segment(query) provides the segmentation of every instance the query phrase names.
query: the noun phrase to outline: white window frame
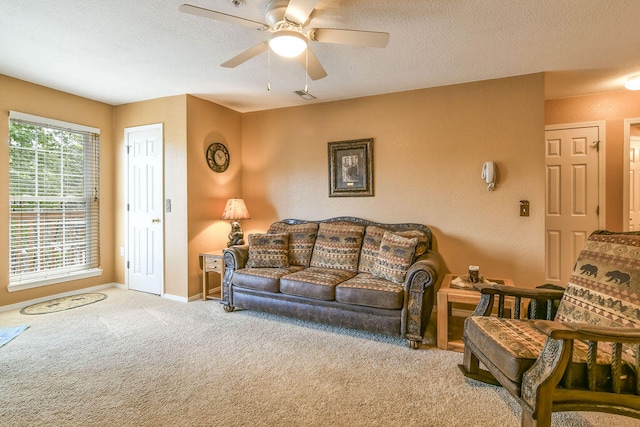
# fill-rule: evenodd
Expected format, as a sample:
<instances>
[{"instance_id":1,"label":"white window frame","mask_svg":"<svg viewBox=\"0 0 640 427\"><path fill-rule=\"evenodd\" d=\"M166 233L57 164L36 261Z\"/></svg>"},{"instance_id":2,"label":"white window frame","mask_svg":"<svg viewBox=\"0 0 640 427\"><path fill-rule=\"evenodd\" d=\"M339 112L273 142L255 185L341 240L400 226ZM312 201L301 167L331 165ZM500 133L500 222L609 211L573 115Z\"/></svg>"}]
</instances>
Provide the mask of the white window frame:
<instances>
[{"instance_id":1,"label":"white window frame","mask_svg":"<svg viewBox=\"0 0 640 427\"><path fill-rule=\"evenodd\" d=\"M98 254L97 266L88 267L88 266L81 267L77 266L68 268L60 268L45 270L34 273L27 273L23 275L9 276L9 280L8 291L10 292L54 284L79 279L98 276L102 274L102 269L99 260ZM54 128L60 128L78 132L96 134L99 139L100 129L92 127L41 117L19 112L10 111L9 117L9 121L14 120L26 121L44 127L50 126ZM85 169L85 173L97 174L99 180L99 165L95 165L95 169L89 170ZM100 238L98 229L97 242L91 242L99 247L96 248L99 252ZM99 206L95 225L99 228ZM86 153L87 149L85 145L85 159L91 156L91 153ZM9 194L10 200L14 199ZM8 269L11 271L11 264ZM11 227L11 221L8 226Z\"/></svg>"}]
</instances>

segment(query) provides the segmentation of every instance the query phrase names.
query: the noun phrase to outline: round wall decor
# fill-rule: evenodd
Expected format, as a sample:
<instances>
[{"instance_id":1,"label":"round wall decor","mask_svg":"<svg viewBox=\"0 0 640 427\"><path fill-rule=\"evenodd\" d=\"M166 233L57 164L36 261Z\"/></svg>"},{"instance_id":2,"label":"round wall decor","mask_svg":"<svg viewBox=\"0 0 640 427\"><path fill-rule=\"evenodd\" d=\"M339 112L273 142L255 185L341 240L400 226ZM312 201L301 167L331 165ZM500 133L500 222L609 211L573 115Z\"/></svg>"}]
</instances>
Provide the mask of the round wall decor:
<instances>
[{"instance_id":1,"label":"round wall decor","mask_svg":"<svg viewBox=\"0 0 640 427\"><path fill-rule=\"evenodd\" d=\"M217 172L222 172L226 170L229 166L230 156L228 150L224 144L218 143L213 143L207 148L206 155L206 160L209 167L212 171Z\"/></svg>"}]
</instances>

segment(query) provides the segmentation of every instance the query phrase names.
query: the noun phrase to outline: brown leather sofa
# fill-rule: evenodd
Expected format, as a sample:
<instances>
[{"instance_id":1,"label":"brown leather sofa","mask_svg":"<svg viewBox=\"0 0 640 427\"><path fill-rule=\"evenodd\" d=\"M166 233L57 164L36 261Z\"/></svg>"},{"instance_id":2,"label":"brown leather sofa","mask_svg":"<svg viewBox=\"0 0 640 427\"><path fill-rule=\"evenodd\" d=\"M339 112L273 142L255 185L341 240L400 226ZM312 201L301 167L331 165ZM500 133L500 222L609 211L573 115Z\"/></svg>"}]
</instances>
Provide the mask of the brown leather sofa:
<instances>
[{"instance_id":1,"label":"brown leather sofa","mask_svg":"<svg viewBox=\"0 0 640 427\"><path fill-rule=\"evenodd\" d=\"M267 233L250 235L248 245L230 247L224 251L225 271L222 288L222 297L225 310L229 312L237 308L259 311L338 326L405 338L410 348L419 348L433 308L435 285L442 277L440 256L433 248L431 230L422 224L384 224L353 217L337 217L319 221L288 219L273 223Z\"/></svg>"}]
</instances>

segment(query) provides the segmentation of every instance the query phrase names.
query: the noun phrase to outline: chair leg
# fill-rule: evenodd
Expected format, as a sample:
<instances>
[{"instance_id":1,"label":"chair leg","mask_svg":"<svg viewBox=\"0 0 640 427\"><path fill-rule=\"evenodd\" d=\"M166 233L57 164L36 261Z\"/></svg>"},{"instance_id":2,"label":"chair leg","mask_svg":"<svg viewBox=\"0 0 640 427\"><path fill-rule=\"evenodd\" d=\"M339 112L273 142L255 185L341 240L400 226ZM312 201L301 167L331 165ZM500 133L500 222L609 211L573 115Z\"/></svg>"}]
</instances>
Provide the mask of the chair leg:
<instances>
[{"instance_id":1,"label":"chair leg","mask_svg":"<svg viewBox=\"0 0 640 427\"><path fill-rule=\"evenodd\" d=\"M469 346L465 346L463 360L463 364L458 366L465 377L478 381L497 386L502 386L493 376L490 372L480 369L479 364L479 360L473 352L469 348Z\"/></svg>"},{"instance_id":2,"label":"chair leg","mask_svg":"<svg viewBox=\"0 0 640 427\"><path fill-rule=\"evenodd\" d=\"M543 414L539 409L537 419L534 420L532 410L527 405L523 405L522 410L521 427L551 427L551 419L552 419L550 411L543 411Z\"/></svg>"},{"instance_id":3,"label":"chair leg","mask_svg":"<svg viewBox=\"0 0 640 427\"><path fill-rule=\"evenodd\" d=\"M479 361L478 359L469 348L468 346L465 346L463 360L463 365L466 372L472 375L476 375L480 373L479 365Z\"/></svg>"}]
</instances>

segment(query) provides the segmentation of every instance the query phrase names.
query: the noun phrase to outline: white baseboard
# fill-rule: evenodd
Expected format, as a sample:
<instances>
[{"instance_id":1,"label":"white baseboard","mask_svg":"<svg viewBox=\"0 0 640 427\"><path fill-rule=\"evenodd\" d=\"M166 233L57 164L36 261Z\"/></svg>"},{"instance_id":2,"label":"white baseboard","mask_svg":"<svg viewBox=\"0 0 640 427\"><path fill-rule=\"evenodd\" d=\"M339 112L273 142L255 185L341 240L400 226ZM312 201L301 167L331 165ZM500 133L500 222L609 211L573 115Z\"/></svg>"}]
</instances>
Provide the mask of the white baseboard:
<instances>
[{"instance_id":1,"label":"white baseboard","mask_svg":"<svg viewBox=\"0 0 640 427\"><path fill-rule=\"evenodd\" d=\"M186 297L183 297L165 293L162 296L162 298L165 298L173 301L182 302L186 303L190 301L190 299Z\"/></svg>"},{"instance_id":2,"label":"white baseboard","mask_svg":"<svg viewBox=\"0 0 640 427\"><path fill-rule=\"evenodd\" d=\"M53 299L58 298L90 292L93 292L106 289L113 287L124 289L123 285L116 283L109 283L107 284L100 285L92 287L80 289L73 291L43 297L30 300L8 305L0 306L0 312L8 311L17 309L21 309L28 306Z\"/></svg>"}]
</instances>

